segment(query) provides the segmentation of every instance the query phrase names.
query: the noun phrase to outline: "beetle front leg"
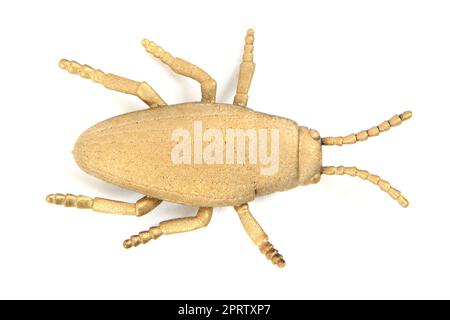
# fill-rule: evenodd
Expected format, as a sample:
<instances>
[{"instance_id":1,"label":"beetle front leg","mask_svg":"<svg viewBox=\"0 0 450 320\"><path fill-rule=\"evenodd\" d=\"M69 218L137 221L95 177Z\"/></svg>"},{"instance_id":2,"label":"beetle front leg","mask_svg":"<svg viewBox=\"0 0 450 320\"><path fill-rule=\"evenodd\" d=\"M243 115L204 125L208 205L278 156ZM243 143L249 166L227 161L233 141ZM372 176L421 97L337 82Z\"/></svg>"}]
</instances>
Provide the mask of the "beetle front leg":
<instances>
[{"instance_id":1,"label":"beetle front leg","mask_svg":"<svg viewBox=\"0 0 450 320\"><path fill-rule=\"evenodd\" d=\"M259 247L261 253L265 255L271 262L281 268L285 267L285 262L283 258L268 240L268 236L267 235L250 212L248 204L244 204L235 207L243 226L247 233L255 244Z\"/></svg>"},{"instance_id":2,"label":"beetle front leg","mask_svg":"<svg viewBox=\"0 0 450 320\"><path fill-rule=\"evenodd\" d=\"M141 232L137 235L135 235L124 241L123 246L127 249L149 242L150 240L154 240L158 239L161 235L165 235L186 232L195 230L199 229L208 225L212 217L213 208L207 207L200 207L195 217L191 217L181 218L169 220L161 222L158 226L149 228L151 229Z\"/></svg>"},{"instance_id":3,"label":"beetle front leg","mask_svg":"<svg viewBox=\"0 0 450 320\"><path fill-rule=\"evenodd\" d=\"M140 199L135 203L131 203L101 198L92 198L81 195L76 196L71 194L51 194L46 197L47 202L58 205L62 205L66 207L76 207L80 209L91 209L97 212L99 212L126 215L143 216L158 206L162 202L161 200L146 196Z\"/></svg>"}]
</instances>

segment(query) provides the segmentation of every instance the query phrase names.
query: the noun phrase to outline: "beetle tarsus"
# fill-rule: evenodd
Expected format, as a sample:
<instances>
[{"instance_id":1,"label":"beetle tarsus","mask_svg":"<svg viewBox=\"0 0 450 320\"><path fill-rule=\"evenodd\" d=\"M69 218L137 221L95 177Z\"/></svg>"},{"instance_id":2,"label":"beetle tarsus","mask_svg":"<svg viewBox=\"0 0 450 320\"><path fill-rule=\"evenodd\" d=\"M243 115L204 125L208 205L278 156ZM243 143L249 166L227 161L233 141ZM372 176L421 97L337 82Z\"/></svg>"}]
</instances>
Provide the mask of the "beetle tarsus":
<instances>
[{"instance_id":1,"label":"beetle tarsus","mask_svg":"<svg viewBox=\"0 0 450 320\"><path fill-rule=\"evenodd\" d=\"M264 241L260 246L260 252L265 255L267 259L271 261L275 266L276 264L279 268L283 268L286 264L284 259L282 255L278 253L278 250L274 248L272 244L268 241Z\"/></svg>"},{"instance_id":2,"label":"beetle tarsus","mask_svg":"<svg viewBox=\"0 0 450 320\"><path fill-rule=\"evenodd\" d=\"M58 205L62 205L66 207L76 207L82 209L87 209L92 208L93 203L93 199L89 197L82 195L64 194L57 193L55 194L51 194L47 195L46 200L49 203Z\"/></svg>"},{"instance_id":3,"label":"beetle tarsus","mask_svg":"<svg viewBox=\"0 0 450 320\"><path fill-rule=\"evenodd\" d=\"M144 231L139 233L138 235L134 235L132 236L128 239L123 242L123 247L126 249L139 246L139 245L148 243L151 240L155 240L161 236L162 232L160 228L158 227L151 227L148 231Z\"/></svg>"}]
</instances>

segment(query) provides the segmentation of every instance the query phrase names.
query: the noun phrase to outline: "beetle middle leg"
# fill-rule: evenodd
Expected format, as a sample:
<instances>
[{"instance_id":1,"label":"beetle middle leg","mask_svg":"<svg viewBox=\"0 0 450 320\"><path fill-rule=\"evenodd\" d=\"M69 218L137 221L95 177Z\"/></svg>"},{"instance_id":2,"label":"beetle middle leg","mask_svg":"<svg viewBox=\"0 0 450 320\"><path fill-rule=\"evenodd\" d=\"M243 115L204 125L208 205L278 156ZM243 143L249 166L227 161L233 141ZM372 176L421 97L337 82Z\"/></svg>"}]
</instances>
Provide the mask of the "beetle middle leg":
<instances>
[{"instance_id":1,"label":"beetle middle leg","mask_svg":"<svg viewBox=\"0 0 450 320\"><path fill-rule=\"evenodd\" d=\"M101 198L92 198L81 195L76 196L71 194L49 194L46 199L48 203L52 203L58 205L62 205L66 207L76 207L82 209L91 209L97 212L99 212L126 215L143 216L158 206L163 201L151 197L145 196L134 203L123 202L119 201Z\"/></svg>"},{"instance_id":2,"label":"beetle middle leg","mask_svg":"<svg viewBox=\"0 0 450 320\"><path fill-rule=\"evenodd\" d=\"M248 204L244 204L235 207L243 226L247 233L255 244L259 247L261 253L265 255L267 259L271 260L271 262L281 268L285 267L285 262L283 258L268 240L268 236L267 235L250 212Z\"/></svg>"},{"instance_id":3,"label":"beetle middle leg","mask_svg":"<svg viewBox=\"0 0 450 320\"><path fill-rule=\"evenodd\" d=\"M141 244L145 244L151 240L156 240L162 235L166 235L191 231L199 229L208 225L212 217L213 208L209 207L200 207L195 217L188 217L169 220L161 222L158 226L149 228L149 230L141 232L137 235L132 236L128 239L124 241L123 246L128 249L128 248L135 247Z\"/></svg>"},{"instance_id":4,"label":"beetle middle leg","mask_svg":"<svg viewBox=\"0 0 450 320\"><path fill-rule=\"evenodd\" d=\"M164 63L170 67L173 71L177 73L191 78L199 82L201 86L202 97L202 101L205 102L211 103L215 102L216 94L216 89L217 85L215 80L207 73L204 70L197 66L180 58L175 58L169 53L151 41L145 39L142 40L142 44L148 53L159 59Z\"/></svg>"},{"instance_id":5,"label":"beetle middle leg","mask_svg":"<svg viewBox=\"0 0 450 320\"><path fill-rule=\"evenodd\" d=\"M150 85L145 82L139 82L132 80L113 74L107 74L98 69L95 69L87 65L82 65L75 61L71 61L63 59L59 63L60 68L66 70L70 73L79 75L84 78L88 79L101 84L108 89L134 95L138 97L148 105L163 106L167 104L163 100Z\"/></svg>"}]
</instances>

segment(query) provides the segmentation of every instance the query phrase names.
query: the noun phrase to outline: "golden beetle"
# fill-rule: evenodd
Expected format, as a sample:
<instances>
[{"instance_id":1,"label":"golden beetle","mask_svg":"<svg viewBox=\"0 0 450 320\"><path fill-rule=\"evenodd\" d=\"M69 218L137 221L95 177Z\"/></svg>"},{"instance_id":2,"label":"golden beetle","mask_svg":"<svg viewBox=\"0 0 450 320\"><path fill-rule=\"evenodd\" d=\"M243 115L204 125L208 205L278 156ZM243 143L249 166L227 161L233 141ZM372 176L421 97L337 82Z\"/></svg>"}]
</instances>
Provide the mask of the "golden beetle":
<instances>
[{"instance_id":1,"label":"golden beetle","mask_svg":"<svg viewBox=\"0 0 450 320\"><path fill-rule=\"evenodd\" d=\"M137 96L148 105L149 109L124 114L104 121L90 128L81 135L75 145L73 152L76 162L85 172L105 181L145 195L134 204L107 199L68 194L49 194L46 199L49 203L109 213L140 216L149 212L164 201L199 207L196 216L169 220L136 235L125 241L123 245L127 248L146 243L163 235L191 231L207 226L212 216L213 207L224 206L234 206L246 231L263 254L277 266L282 267L286 264L283 258L268 240L268 237L249 211L248 203L258 196L319 182L321 175L351 175L369 181L378 186L404 207L408 207L408 202L401 193L380 177L354 167L322 167L322 146L350 144L365 140L398 125L412 116L412 112L406 112L367 130L341 137L321 138L317 131L297 124L292 120L257 112L247 108L248 93L255 67L253 60L254 31L250 29L246 33L243 59L240 68L237 90L233 104L215 103L216 81L202 69L180 58L175 58L154 43L147 40L141 41L146 51L159 59L177 73L192 78L200 83L202 97L201 102L192 102L168 106L150 85L103 72L74 61L61 60L59 66L69 72L102 84L109 89ZM234 128L243 132L267 130L274 130L279 154L276 171L269 175L263 172L263 164L249 161L250 155L239 155L243 161L236 163L231 161L207 163L200 161L175 162L171 157L179 142L173 140L173 133L180 128L188 128L184 132L196 134L192 125L199 121L204 128L214 128L215 132L227 133ZM244 135L244 147L251 137ZM227 140L226 147L232 149L234 145Z\"/></svg>"}]
</instances>

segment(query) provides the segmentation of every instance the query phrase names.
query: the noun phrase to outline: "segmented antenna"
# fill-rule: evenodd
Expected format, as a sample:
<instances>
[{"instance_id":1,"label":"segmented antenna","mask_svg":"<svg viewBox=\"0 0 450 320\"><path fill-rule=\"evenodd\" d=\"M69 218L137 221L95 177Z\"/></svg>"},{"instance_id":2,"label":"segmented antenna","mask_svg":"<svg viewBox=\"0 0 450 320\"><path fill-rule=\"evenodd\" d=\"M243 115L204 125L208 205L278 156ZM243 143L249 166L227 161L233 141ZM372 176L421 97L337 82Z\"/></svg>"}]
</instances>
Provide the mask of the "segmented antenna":
<instances>
[{"instance_id":1,"label":"segmented antenna","mask_svg":"<svg viewBox=\"0 0 450 320\"><path fill-rule=\"evenodd\" d=\"M395 115L388 120L383 122L379 125L371 128L367 130L364 130L356 134L352 134L345 136L332 137L328 137L322 138L322 144L331 146L332 145L336 145L341 146L344 144L354 144L359 141L364 141L371 137L378 136L382 132L388 131L392 127L400 125L404 121L409 120L412 116L412 111L406 111L399 115Z\"/></svg>"},{"instance_id":2,"label":"segmented antenna","mask_svg":"<svg viewBox=\"0 0 450 320\"><path fill-rule=\"evenodd\" d=\"M363 180L367 180L376 185L380 187L381 190L387 193L403 207L406 208L409 204L408 200L402 195L400 191L392 187L388 181L382 180L379 176L371 174L367 171L359 169L355 167L345 167L341 166L337 167L331 166L322 167L322 174L329 175L347 175L360 178Z\"/></svg>"}]
</instances>

